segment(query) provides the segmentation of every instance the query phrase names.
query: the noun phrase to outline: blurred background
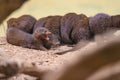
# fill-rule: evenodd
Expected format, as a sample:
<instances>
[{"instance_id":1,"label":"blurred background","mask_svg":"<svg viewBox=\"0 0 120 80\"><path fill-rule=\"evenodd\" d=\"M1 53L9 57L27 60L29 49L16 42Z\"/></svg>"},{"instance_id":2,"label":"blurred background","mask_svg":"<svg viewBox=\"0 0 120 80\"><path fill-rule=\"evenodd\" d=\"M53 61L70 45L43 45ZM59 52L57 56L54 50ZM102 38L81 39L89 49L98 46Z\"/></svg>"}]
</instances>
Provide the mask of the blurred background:
<instances>
[{"instance_id":1,"label":"blurred background","mask_svg":"<svg viewBox=\"0 0 120 80\"><path fill-rule=\"evenodd\" d=\"M15 17L15 18L25 14L29 14L33 16L38 19L42 17L44 17L52 15L63 15L70 12L74 12L78 14L82 13L87 15L88 16L93 16L98 13L106 13L110 15L115 15L120 14L120 0L29 0L28 2L23 5L20 9L12 13L3 23L3 24L0 25L0 36L5 36L6 32L6 22L9 18L14 17Z\"/></svg>"}]
</instances>

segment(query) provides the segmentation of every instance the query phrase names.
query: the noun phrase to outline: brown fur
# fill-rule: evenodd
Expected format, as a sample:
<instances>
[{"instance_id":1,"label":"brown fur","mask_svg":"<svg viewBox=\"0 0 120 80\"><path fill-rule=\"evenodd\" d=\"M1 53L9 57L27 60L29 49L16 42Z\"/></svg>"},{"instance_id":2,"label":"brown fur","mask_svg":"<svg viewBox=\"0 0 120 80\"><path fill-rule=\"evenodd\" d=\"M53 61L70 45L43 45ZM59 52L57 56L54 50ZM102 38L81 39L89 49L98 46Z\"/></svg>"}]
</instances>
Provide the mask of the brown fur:
<instances>
[{"instance_id":1,"label":"brown fur","mask_svg":"<svg viewBox=\"0 0 120 80\"><path fill-rule=\"evenodd\" d=\"M50 16L46 17L44 17L39 19L35 24L33 29L33 33L36 29L36 28L41 27L45 27L45 25L48 19L52 17Z\"/></svg>"},{"instance_id":2,"label":"brown fur","mask_svg":"<svg viewBox=\"0 0 120 80\"><path fill-rule=\"evenodd\" d=\"M45 27L46 28L51 32L51 35L49 35L50 41L58 45L60 44L60 42L59 38L60 40L59 35L59 30L60 24L59 26L60 22L59 22L61 18L61 16L47 16L49 17L40 18L36 23L34 27L34 30L33 31L37 30L37 28Z\"/></svg>"},{"instance_id":3,"label":"brown fur","mask_svg":"<svg viewBox=\"0 0 120 80\"><path fill-rule=\"evenodd\" d=\"M7 22L8 29L10 27L15 27L25 32L32 33L33 32L33 28L36 21L36 20L33 16L27 15L23 15L17 18L10 18Z\"/></svg>"},{"instance_id":4,"label":"brown fur","mask_svg":"<svg viewBox=\"0 0 120 80\"><path fill-rule=\"evenodd\" d=\"M93 17L90 17L89 22L90 29L93 34L95 35L102 34L106 32L112 28L111 17L108 15L103 13L99 13L97 14Z\"/></svg>"},{"instance_id":5,"label":"brown fur","mask_svg":"<svg viewBox=\"0 0 120 80\"><path fill-rule=\"evenodd\" d=\"M89 19L87 18L88 17L83 14L81 14L77 16L81 17L79 19L74 26L72 31L71 34L71 38L74 43L77 43L82 40L91 40L89 39L93 36L92 35L89 29Z\"/></svg>"},{"instance_id":6,"label":"brown fur","mask_svg":"<svg viewBox=\"0 0 120 80\"><path fill-rule=\"evenodd\" d=\"M89 29L89 21L87 17L88 16L83 15L85 14L81 14L77 16L79 17L79 19L75 24L73 27L72 31L71 32L71 36L70 36L73 42L73 43L77 43L77 45L75 45L72 49L64 51L59 52L55 53L60 55L63 54L64 54L68 52L74 51L79 49L83 47L89 43L85 40L89 40L93 37Z\"/></svg>"},{"instance_id":7,"label":"brown fur","mask_svg":"<svg viewBox=\"0 0 120 80\"><path fill-rule=\"evenodd\" d=\"M33 34L35 38L39 41L41 41L41 42L45 48L50 49L52 47L58 46L57 45L57 43L52 42L49 37L49 35L53 35L52 34L49 30L44 27L38 27L34 32Z\"/></svg>"},{"instance_id":8,"label":"brown fur","mask_svg":"<svg viewBox=\"0 0 120 80\"><path fill-rule=\"evenodd\" d=\"M60 31L61 35L60 33L63 44L64 43L70 44L73 44L72 40L70 38L72 29L75 24L79 19L78 15L75 13L69 13L65 15L64 15L61 20L61 24Z\"/></svg>"},{"instance_id":9,"label":"brown fur","mask_svg":"<svg viewBox=\"0 0 120 80\"><path fill-rule=\"evenodd\" d=\"M35 49L40 50L38 49L42 50L46 50L51 48L52 44L53 43L49 42L50 41L45 38L50 34L46 34L50 32L48 30L43 28L39 29L38 29L32 34L27 33L18 29L19 28L10 27L12 28L8 28L7 31L7 42L14 45L21 46L26 48Z\"/></svg>"},{"instance_id":10,"label":"brown fur","mask_svg":"<svg viewBox=\"0 0 120 80\"><path fill-rule=\"evenodd\" d=\"M60 41L60 31L59 30L61 25L60 24L60 23L62 16L52 16L52 17L48 19L45 25L46 28L49 29L50 33L51 31Z\"/></svg>"},{"instance_id":11,"label":"brown fur","mask_svg":"<svg viewBox=\"0 0 120 80\"><path fill-rule=\"evenodd\" d=\"M120 15L113 15L115 16L111 16L112 22L112 27L116 28L120 28Z\"/></svg>"}]
</instances>

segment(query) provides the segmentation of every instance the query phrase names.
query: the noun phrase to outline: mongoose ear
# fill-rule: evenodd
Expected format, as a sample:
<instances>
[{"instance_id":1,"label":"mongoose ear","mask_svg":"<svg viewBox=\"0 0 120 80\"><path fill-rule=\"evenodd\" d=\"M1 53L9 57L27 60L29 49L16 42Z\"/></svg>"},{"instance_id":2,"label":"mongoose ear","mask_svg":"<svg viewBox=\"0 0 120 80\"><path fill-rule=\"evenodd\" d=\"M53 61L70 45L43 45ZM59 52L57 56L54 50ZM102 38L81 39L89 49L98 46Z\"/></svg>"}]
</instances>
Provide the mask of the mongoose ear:
<instances>
[{"instance_id":1,"label":"mongoose ear","mask_svg":"<svg viewBox=\"0 0 120 80\"><path fill-rule=\"evenodd\" d=\"M7 26L10 27L17 26L17 24L16 26L17 22L15 18L12 18L7 21Z\"/></svg>"},{"instance_id":2,"label":"mongoose ear","mask_svg":"<svg viewBox=\"0 0 120 80\"><path fill-rule=\"evenodd\" d=\"M36 30L33 34L33 35L35 39L39 39L39 36Z\"/></svg>"},{"instance_id":3,"label":"mongoose ear","mask_svg":"<svg viewBox=\"0 0 120 80\"><path fill-rule=\"evenodd\" d=\"M16 21L15 21L10 25L13 27L14 27L18 26L18 22Z\"/></svg>"}]
</instances>

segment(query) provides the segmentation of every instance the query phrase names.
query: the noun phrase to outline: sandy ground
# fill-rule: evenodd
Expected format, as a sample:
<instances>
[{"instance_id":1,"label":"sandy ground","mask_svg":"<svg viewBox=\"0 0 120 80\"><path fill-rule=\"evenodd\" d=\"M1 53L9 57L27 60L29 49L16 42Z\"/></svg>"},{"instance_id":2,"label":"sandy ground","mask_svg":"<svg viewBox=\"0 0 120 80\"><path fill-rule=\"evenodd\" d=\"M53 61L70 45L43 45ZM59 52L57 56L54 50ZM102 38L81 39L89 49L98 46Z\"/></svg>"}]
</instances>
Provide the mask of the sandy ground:
<instances>
[{"instance_id":1,"label":"sandy ground","mask_svg":"<svg viewBox=\"0 0 120 80\"><path fill-rule=\"evenodd\" d=\"M15 46L8 43L7 42L5 37L0 37L0 51L2 52L11 58L16 60L20 60L28 62L34 62L41 67L43 68L41 69L56 70L60 70L58 69L62 67L60 66L64 66L70 63L70 61L71 63L73 59L71 58L73 58L79 54L80 54L80 50L75 51L67 53L63 55L58 55L53 53L69 49L73 48L72 47L62 46L57 48L53 50L44 51L31 49L25 48L23 48L19 46ZM17 75L17 79L13 79L15 80L19 80L19 79ZM25 80L23 79L19 78L21 79L20 80ZM86 49L82 50L85 51L85 50Z\"/></svg>"},{"instance_id":2,"label":"sandy ground","mask_svg":"<svg viewBox=\"0 0 120 80\"><path fill-rule=\"evenodd\" d=\"M88 52L89 50L96 50L94 49L98 47L98 45L94 42L92 42L87 45L84 47L76 51L70 52L67 53L63 55L58 55L53 53L69 49L70 49L73 47L61 46L53 50L44 51L31 49L24 48L17 46L12 45L8 43L7 42L5 37L0 37L0 52L1 52L6 55L2 56L0 54L0 57L10 57L5 59L7 59L11 58L12 59L19 60L27 62L33 62L37 64L41 69L45 70L49 70L56 71L62 69L62 67L66 66L72 62L74 62L74 59L78 59L75 57L79 56L79 58L84 58L84 55L88 55L88 53L87 54L84 52ZM106 67L104 71L104 68L100 74L100 76L108 75L112 75L110 74L112 73L117 73L115 72L120 71L120 63L118 67L118 64L116 69L115 67L114 69L114 65L112 65L113 67L109 67L108 69L108 66L106 70ZM18 75L10 79L7 80L35 80L34 78L26 75L21 74L23 75ZM97 79L88 79L91 80L99 80ZM118 79L116 80L120 80L120 78ZM99 73L100 72L96 73L99 74ZM109 74L107 73L111 73Z\"/></svg>"}]
</instances>

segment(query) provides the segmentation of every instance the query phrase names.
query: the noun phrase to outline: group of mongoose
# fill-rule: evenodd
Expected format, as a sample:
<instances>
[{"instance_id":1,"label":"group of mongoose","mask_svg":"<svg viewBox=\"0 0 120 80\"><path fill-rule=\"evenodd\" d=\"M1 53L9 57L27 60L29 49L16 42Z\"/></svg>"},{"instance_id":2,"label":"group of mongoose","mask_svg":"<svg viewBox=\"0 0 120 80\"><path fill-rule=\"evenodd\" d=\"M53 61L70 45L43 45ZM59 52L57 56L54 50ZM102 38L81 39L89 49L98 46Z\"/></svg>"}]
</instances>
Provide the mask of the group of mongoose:
<instances>
[{"instance_id":1,"label":"group of mongoose","mask_svg":"<svg viewBox=\"0 0 120 80\"><path fill-rule=\"evenodd\" d=\"M44 17L37 20L32 16L30 15L23 15L17 18L10 18L7 22L7 42L11 44L28 48L40 50L47 50L52 48L50 47L55 47L59 45L67 44L69 45L76 44L81 41L87 41L94 40L94 36L97 35L102 34L106 32L115 29L113 30L118 30L120 27L120 15L114 15L110 16L107 14L103 13L99 13L92 17L87 17L87 16L83 14L69 13L68 13L63 16L59 16L59 15Z\"/></svg>"}]
</instances>

